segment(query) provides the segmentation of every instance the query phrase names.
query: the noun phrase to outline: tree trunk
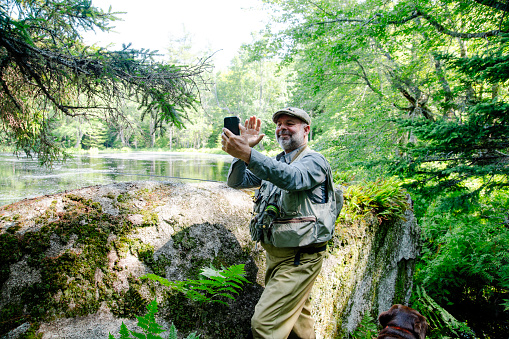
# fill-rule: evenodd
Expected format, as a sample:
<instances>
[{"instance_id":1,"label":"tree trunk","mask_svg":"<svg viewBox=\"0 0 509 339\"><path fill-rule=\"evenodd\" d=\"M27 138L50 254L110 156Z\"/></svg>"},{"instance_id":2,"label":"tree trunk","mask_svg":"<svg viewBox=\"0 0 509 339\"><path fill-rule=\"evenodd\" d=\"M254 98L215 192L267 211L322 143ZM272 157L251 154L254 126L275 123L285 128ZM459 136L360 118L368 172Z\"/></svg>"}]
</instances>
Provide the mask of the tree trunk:
<instances>
[{"instance_id":1,"label":"tree trunk","mask_svg":"<svg viewBox=\"0 0 509 339\"><path fill-rule=\"evenodd\" d=\"M466 90L466 100L467 102L471 102L474 100L475 92L471 85L471 84L466 85L468 86ZM462 39L461 38L457 38L457 40L459 44L460 50L460 54L462 58L466 58L467 56L466 48Z\"/></svg>"},{"instance_id":2,"label":"tree trunk","mask_svg":"<svg viewBox=\"0 0 509 339\"><path fill-rule=\"evenodd\" d=\"M172 150L172 146L173 132L173 127L171 126L169 126L169 147L170 151Z\"/></svg>"},{"instance_id":3,"label":"tree trunk","mask_svg":"<svg viewBox=\"0 0 509 339\"><path fill-rule=\"evenodd\" d=\"M261 59L259 63L260 65L260 76L259 95L259 109L260 113L262 112L262 108L263 90L263 62Z\"/></svg>"},{"instance_id":4,"label":"tree trunk","mask_svg":"<svg viewBox=\"0 0 509 339\"><path fill-rule=\"evenodd\" d=\"M84 134L79 126L78 125L76 132L76 140L77 138L74 148L81 148L81 142Z\"/></svg>"},{"instance_id":5,"label":"tree trunk","mask_svg":"<svg viewBox=\"0 0 509 339\"><path fill-rule=\"evenodd\" d=\"M151 141L150 143L151 148L154 148L155 146L155 137L156 129L155 127L156 123L156 119L151 116L149 128Z\"/></svg>"}]
</instances>

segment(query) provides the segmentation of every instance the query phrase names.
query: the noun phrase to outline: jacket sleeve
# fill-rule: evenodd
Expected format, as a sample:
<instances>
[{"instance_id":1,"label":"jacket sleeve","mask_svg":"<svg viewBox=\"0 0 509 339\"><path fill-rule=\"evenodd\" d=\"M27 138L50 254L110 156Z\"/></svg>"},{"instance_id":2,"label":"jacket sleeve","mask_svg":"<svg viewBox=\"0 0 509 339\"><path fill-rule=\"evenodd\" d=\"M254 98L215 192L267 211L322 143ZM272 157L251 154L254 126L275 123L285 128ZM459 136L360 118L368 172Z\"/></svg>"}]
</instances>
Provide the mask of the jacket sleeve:
<instances>
[{"instance_id":1,"label":"jacket sleeve","mask_svg":"<svg viewBox=\"0 0 509 339\"><path fill-rule=\"evenodd\" d=\"M234 188L248 188L257 187L261 185L261 179L248 170L245 162L239 159L234 158L230 167L227 179L227 186Z\"/></svg>"},{"instance_id":2,"label":"jacket sleeve","mask_svg":"<svg viewBox=\"0 0 509 339\"><path fill-rule=\"evenodd\" d=\"M253 149L252 148L250 162L246 169L260 179L269 181L282 189L289 191L296 191L309 190L326 181L327 179L327 173L328 163L323 156L316 152L309 153L300 160L290 164L287 164L266 156Z\"/></svg>"}]
</instances>

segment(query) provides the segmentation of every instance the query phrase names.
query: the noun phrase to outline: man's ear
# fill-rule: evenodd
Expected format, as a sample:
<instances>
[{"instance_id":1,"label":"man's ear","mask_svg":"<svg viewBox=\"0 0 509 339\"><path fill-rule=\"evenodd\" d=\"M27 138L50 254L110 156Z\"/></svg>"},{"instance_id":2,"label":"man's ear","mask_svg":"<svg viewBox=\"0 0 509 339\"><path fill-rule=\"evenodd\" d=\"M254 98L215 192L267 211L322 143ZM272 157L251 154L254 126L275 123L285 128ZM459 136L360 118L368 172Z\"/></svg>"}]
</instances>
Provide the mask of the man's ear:
<instances>
[{"instance_id":1,"label":"man's ear","mask_svg":"<svg viewBox=\"0 0 509 339\"><path fill-rule=\"evenodd\" d=\"M309 134L310 130L310 125L306 124L304 127L304 134L307 135Z\"/></svg>"}]
</instances>

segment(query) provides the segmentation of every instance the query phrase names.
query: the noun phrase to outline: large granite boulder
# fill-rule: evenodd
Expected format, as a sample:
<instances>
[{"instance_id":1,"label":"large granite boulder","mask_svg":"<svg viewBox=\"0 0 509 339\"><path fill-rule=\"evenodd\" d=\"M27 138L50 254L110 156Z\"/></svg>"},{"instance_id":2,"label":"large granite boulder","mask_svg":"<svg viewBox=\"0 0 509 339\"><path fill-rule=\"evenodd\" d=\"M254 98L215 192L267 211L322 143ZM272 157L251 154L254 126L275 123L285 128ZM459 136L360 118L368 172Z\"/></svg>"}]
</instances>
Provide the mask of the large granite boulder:
<instances>
[{"instance_id":1,"label":"large granite boulder","mask_svg":"<svg viewBox=\"0 0 509 339\"><path fill-rule=\"evenodd\" d=\"M264 251L250 240L248 229L252 206L251 192L231 189L220 183L187 184L167 182L133 182L91 187L22 201L0 208L0 338L17 338L32 333L47 338L92 339L107 338L110 332L117 337L122 321L132 330L136 327L136 316L144 314L146 305L156 297L159 304L158 322L168 329L173 322L182 335L196 330L203 338L244 338L254 307L263 289ZM354 330L366 313L375 316L395 303L407 303L410 295L414 261L418 253L419 231L410 208L404 220L388 222L370 214L366 217L347 219L337 225L335 236L331 241L322 272L317 281L312 295L317 336L321 338L334 338ZM197 278L201 268L212 266L219 268L243 263L251 284L246 284L236 300L223 304L200 304L186 299L182 294L140 277L152 272L173 281Z\"/></svg>"}]
</instances>

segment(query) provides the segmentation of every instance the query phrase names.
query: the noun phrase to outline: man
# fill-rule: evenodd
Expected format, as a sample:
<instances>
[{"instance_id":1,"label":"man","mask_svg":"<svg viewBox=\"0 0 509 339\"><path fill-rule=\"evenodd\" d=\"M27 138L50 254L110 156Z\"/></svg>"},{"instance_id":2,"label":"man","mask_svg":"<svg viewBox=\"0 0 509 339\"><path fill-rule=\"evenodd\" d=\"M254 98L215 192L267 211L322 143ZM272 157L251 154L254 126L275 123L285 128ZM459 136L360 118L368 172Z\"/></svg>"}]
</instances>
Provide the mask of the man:
<instances>
[{"instance_id":1,"label":"man","mask_svg":"<svg viewBox=\"0 0 509 339\"><path fill-rule=\"evenodd\" d=\"M247 119L244 126L239 124L240 135L235 135L224 127L222 135L222 149L234 157L228 176L228 186L236 188L261 187L255 196L255 214L250 225L252 239L260 242L266 252L267 268L265 279L265 289L256 306L251 323L253 337L278 339L291 338L315 338L314 321L311 316L309 296L314 282L321 269L327 241L331 238L336 218L335 199L330 165L324 157L307 146L311 120L308 114L301 109L289 107L275 112L272 119L276 124L276 137L283 151L274 159L265 156L252 148L262 140L264 135L260 134L261 120L255 117Z\"/></svg>"}]
</instances>

